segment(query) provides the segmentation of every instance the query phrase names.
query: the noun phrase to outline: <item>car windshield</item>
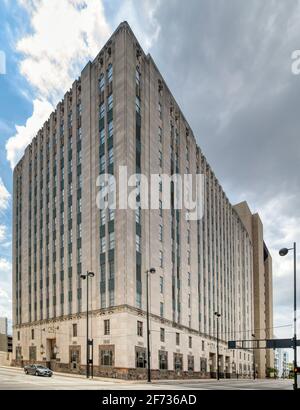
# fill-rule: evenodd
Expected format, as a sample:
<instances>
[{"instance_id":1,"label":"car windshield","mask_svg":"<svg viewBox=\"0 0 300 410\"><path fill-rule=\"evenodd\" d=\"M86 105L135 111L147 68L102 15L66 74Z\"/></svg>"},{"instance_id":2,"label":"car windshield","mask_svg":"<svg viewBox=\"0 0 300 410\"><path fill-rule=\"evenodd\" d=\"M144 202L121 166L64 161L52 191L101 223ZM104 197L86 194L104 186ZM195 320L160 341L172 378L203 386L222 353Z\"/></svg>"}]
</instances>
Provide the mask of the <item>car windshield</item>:
<instances>
[{"instance_id":1,"label":"car windshield","mask_svg":"<svg viewBox=\"0 0 300 410\"><path fill-rule=\"evenodd\" d=\"M48 369L46 367L39 365L36 367L39 369Z\"/></svg>"}]
</instances>

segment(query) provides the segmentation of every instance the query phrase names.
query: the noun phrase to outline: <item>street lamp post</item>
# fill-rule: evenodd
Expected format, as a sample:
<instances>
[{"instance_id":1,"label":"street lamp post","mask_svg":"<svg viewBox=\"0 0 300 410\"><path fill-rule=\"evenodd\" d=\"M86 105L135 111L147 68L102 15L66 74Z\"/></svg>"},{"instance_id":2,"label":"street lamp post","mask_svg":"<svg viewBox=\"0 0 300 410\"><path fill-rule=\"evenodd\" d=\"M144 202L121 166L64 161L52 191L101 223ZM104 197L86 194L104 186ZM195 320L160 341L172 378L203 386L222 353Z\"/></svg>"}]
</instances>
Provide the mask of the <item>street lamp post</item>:
<instances>
[{"instance_id":1,"label":"street lamp post","mask_svg":"<svg viewBox=\"0 0 300 410\"><path fill-rule=\"evenodd\" d=\"M215 312L214 315L216 316L217 320L217 380L221 379L220 378L219 360L219 319L221 316L222 315L218 312Z\"/></svg>"},{"instance_id":2,"label":"street lamp post","mask_svg":"<svg viewBox=\"0 0 300 410\"><path fill-rule=\"evenodd\" d=\"M86 289L86 377L89 378L90 372L90 357L89 350L90 346L89 333L89 278L92 278L96 275L92 272L87 272L86 274L82 274L81 277L82 280L87 280Z\"/></svg>"},{"instance_id":3,"label":"street lamp post","mask_svg":"<svg viewBox=\"0 0 300 410\"><path fill-rule=\"evenodd\" d=\"M279 251L279 255L282 256L286 256L289 252L293 250L294 254L294 338L293 342L294 356L294 390L298 390L297 381L297 371L296 373L297 365L297 299L296 278L296 242L294 242L294 244L293 248L284 248Z\"/></svg>"},{"instance_id":4,"label":"street lamp post","mask_svg":"<svg viewBox=\"0 0 300 410\"><path fill-rule=\"evenodd\" d=\"M256 370L255 355L255 350L253 346L253 378L255 381L256 377ZM255 336L256 338L255 334L252 334L253 339L255 340Z\"/></svg>"},{"instance_id":5,"label":"street lamp post","mask_svg":"<svg viewBox=\"0 0 300 410\"><path fill-rule=\"evenodd\" d=\"M149 273L153 274L157 271L153 268L150 268L152 269L146 271L146 296L147 320L147 379L149 384L151 381L151 375L150 356L151 358L150 349L150 332L149 305Z\"/></svg>"}]
</instances>

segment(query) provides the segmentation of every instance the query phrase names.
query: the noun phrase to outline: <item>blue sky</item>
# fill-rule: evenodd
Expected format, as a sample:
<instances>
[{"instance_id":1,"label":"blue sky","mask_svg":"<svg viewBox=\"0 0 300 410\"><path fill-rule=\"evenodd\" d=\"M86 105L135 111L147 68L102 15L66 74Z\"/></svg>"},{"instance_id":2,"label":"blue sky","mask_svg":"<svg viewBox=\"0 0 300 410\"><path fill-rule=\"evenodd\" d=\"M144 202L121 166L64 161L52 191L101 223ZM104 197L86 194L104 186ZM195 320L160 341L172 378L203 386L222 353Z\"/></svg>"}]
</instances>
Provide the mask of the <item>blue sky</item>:
<instances>
[{"instance_id":1,"label":"blue sky","mask_svg":"<svg viewBox=\"0 0 300 410\"><path fill-rule=\"evenodd\" d=\"M121 21L127 20L145 50L151 53L188 120L202 148L232 203L247 199L253 212L259 211L264 223L266 241L272 253L274 264L274 318L276 329L276 336L289 337L292 333L292 269L291 258L279 259L278 252L279 247L291 245L294 240L300 243L300 181L299 174L300 146L299 137L300 77L291 74L291 53L300 47L300 3L296 0L283 1L279 0L242 2L238 0L189 0L188 5L180 0L16 0L0 0L0 49L5 52L7 61L7 74L0 76L0 315L10 315L11 239L11 199L7 193L12 193L12 168L31 139L89 59L95 56Z\"/></svg>"}]
</instances>

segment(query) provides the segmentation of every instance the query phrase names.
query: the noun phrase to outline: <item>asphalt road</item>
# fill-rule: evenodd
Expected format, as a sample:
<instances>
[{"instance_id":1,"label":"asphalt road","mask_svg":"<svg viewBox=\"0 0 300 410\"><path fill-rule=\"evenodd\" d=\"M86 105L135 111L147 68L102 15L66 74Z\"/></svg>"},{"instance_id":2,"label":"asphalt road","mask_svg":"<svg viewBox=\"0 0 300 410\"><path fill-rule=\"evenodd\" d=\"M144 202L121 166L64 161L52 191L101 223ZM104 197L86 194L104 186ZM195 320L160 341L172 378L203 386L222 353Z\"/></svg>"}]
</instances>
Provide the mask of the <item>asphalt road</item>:
<instances>
[{"instance_id":1,"label":"asphalt road","mask_svg":"<svg viewBox=\"0 0 300 410\"><path fill-rule=\"evenodd\" d=\"M97 378L92 380L88 380L80 376L70 376L55 373L52 378L46 378L28 375L25 375L24 371L20 369L0 367L0 390L197 390L214 390L218 389L225 390L292 390L292 381L286 380L223 380L218 381L214 380L200 380L160 381L156 381L150 385L143 382L139 382L123 381Z\"/></svg>"}]
</instances>

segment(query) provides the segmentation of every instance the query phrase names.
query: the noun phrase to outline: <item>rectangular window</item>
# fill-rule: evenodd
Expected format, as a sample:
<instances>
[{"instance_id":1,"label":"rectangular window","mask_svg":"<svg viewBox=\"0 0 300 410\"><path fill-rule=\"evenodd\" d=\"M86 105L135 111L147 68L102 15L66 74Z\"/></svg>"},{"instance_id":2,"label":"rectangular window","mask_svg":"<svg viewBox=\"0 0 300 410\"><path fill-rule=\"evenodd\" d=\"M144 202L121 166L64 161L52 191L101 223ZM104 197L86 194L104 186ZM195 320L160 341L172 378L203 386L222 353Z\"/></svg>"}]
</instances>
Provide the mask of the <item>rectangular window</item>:
<instances>
[{"instance_id":1,"label":"rectangular window","mask_svg":"<svg viewBox=\"0 0 300 410\"><path fill-rule=\"evenodd\" d=\"M162 143L162 129L160 126L158 130L159 142Z\"/></svg>"},{"instance_id":2,"label":"rectangular window","mask_svg":"<svg viewBox=\"0 0 300 410\"><path fill-rule=\"evenodd\" d=\"M176 333L176 345L179 346L180 344L180 334L178 333Z\"/></svg>"},{"instance_id":3,"label":"rectangular window","mask_svg":"<svg viewBox=\"0 0 300 410\"><path fill-rule=\"evenodd\" d=\"M100 249L101 253L107 252L106 251L106 238L104 237L100 239Z\"/></svg>"},{"instance_id":4,"label":"rectangular window","mask_svg":"<svg viewBox=\"0 0 300 410\"><path fill-rule=\"evenodd\" d=\"M168 353L165 351L159 351L159 369L162 370L168 370Z\"/></svg>"},{"instance_id":5,"label":"rectangular window","mask_svg":"<svg viewBox=\"0 0 300 410\"><path fill-rule=\"evenodd\" d=\"M139 235L136 235L136 250L137 252L141 252L141 239Z\"/></svg>"},{"instance_id":6,"label":"rectangular window","mask_svg":"<svg viewBox=\"0 0 300 410\"><path fill-rule=\"evenodd\" d=\"M188 287L191 287L191 274L192 273L188 272Z\"/></svg>"},{"instance_id":7,"label":"rectangular window","mask_svg":"<svg viewBox=\"0 0 300 410\"><path fill-rule=\"evenodd\" d=\"M114 162L114 149L112 148L110 148L108 154L108 161L109 165L113 164Z\"/></svg>"},{"instance_id":8,"label":"rectangular window","mask_svg":"<svg viewBox=\"0 0 300 410\"><path fill-rule=\"evenodd\" d=\"M160 304L160 315L163 319L164 315L164 304L162 301Z\"/></svg>"},{"instance_id":9,"label":"rectangular window","mask_svg":"<svg viewBox=\"0 0 300 410\"><path fill-rule=\"evenodd\" d=\"M141 102L139 97L137 95L136 98L136 111L139 115L141 112Z\"/></svg>"},{"instance_id":10,"label":"rectangular window","mask_svg":"<svg viewBox=\"0 0 300 410\"><path fill-rule=\"evenodd\" d=\"M77 337L77 324L73 324L72 326L73 330L73 337Z\"/></svg>"},{"instance_id":11,"label":"rectangular window","mask_svg":"<svg viewBox=\"0 0 300 410\"><path fill-rule=\"evenodd\" d=\"M112 231L109 235L109 249L112 250L115 248L115 233L113 232Z\"/></svg>"},{"instance_id":12,"label":"rectangular window","mask_svg":"<svg viewBox=\"0 0 300 410\"><path fill-rule=\"evenodd\" d=\"M100 366L109 367L115 366L114 365L114 353L113 355L114 349L112 348L100 348Z\"/></svg>"},{"instance_id":13,"label":"rectangular window","mask_svg":"<svg viewBox=\"0 0 300 410\"><path fill-rule=\"evenodd\" d=\"M31 332L31 339L34 340L34 329L32 329Z\"/></svg>"},{"instance_id":14,"label":"rectangular window","mask_svg":"<svg viewBox=\"0 0 300 410\"><path fill-rule=\"evenodd\" d=\"M141 337L143 336L143 322L139 321L137 321L137 335Z\"/></svg>"},{"instance_id":15,"label":"rectangular window","mask_svg":"<svg viewBox=\"0 0 300 410\"><path fill-rule=\"evenodd\" d=\"M100 212L100 224L101 226L105 225L106 221L106 209L101 209Z\"/></svg>"},{"instance_id":16,"label":"rectangular window","mask_svg":"<svg viewBox=\"0 0 300 410\"><path fill-rule=\"evenodd\" d=\"M108 110L109 112L112 108L113 110L113 95L111 94L108 98L107 102L108 104Z\"/></svg>"},{"instance_id":17,"label":"rectangular window","mask_svg":"<svg viewBox=\"0 0 300 410\"><path fill-rule=\"evenodd\" d=\"M160 280L160 293L163 294L164 292L164 279L161 275Z\"/></svg>"},{"instance_id":18,"label":"rectangular window","mask_svg":"<svg viewBox=\"0 0 300 410\"><path fill-rule=\"evenodd\" d=\"M108 319L109 320L104 320L104 335L110 335L110 320Z\"/></svg>"},{"instance_id":19,"label":"rectangular window","mask_svg":"<svg viewBox=\"0 0 300 410\"><path fill-rule=\"evenodd\" d=\"M105 163L106 163L105 159L105 155L101 155L100 158L100 172L105 172Z\"/></svg>"},{"instance_id":20,"label":"rectangular window","mask_svg":"<svg viewBox=\"0 0 300 410\"><path fill-rule=\"evenodd\" d=\"M113 209L109 209L109 221L114 221L115 217L115 210Z\"/></svg>"},{"instance_id":21,"label":"rectangular window","mask_svg":"<svg viewBox=\"0 0 300 410\"><path fill-rule=\"evenodd\" d=\"M100 145L103 145L105 142L105 129L103 129L105 128L101 129L100 134Z\"/></svg>"},{"instance_id":22,"label":"rectangular window","mask_svg":"<svg viewBox=\"0 0 300 410\"><path fill-rule=\"evenodd\" d=\"M163 344L165 341L165 330L164 328L160 328L160 340Z\"/></svg>"},{"instance_id":23,"label":"rectangular window","mask_svg":"<svg viewBox=\"0 0 300 410\"><path fill-rule=\"evenodd\" d=\"M161 151L159 151L159 165L161 169L163 166L163 155Z\"/></svg>"},{"instance_id":24,"label":"rectangular window","mask_svg":"<svg viewBox=\"0 0 300 410\"><path fill-rule=\"evenodd\" d=\"M163 258L163 253L164 252L160 251L160 266L162 269L164 265Z\"/></svg>"},{"instance_id":25,"label":"rectangular window","mask_svg":"<svg viewBox=\"0 0 300 410\"><path fill-rule=\"evenodd\" d=\"M161 243L163 240L163 227L161 224L159 227L159 239Z\"/></svg>"},{"instance_id":26,"label":"rectangular window","mask_svg":"<svg viewBox=\"0 0 300 410\"><path fill-rule=\"evenodd\" d=\"M113 121L110 121L108 125L108 138L109 138L113 137L114 128L113 127Z\"/></svg>"},{"instance_id":27,"label":"rectangular window","mask_svg":"<svg viewBox=\"0 0 300 410\"><path fill-rule=\"evenodd\" d=\"M105 115L105 106L106 105L102 104L100 106L100 119L103 119Z\"/></svg>"},{"instance_id":28,"label":"rectangular window","mask_svg":"<svg viewBox=\"0 0 300 410\"><path fill-rule=\"evenodd\" d=\"M159 118L162 119L162 105L160 101L158 105Z\"/></svg>"},{"instance_id":29,"label":"rectangular window","mask_svg":"<svg viewBox=\"0 0 300 410\"><path fill-rule=\"evenodd\" d=\"M191 350L192 346L192 338L193 337L189 336L189 347Z\"/></svg>"}]
</instances>

